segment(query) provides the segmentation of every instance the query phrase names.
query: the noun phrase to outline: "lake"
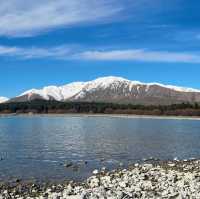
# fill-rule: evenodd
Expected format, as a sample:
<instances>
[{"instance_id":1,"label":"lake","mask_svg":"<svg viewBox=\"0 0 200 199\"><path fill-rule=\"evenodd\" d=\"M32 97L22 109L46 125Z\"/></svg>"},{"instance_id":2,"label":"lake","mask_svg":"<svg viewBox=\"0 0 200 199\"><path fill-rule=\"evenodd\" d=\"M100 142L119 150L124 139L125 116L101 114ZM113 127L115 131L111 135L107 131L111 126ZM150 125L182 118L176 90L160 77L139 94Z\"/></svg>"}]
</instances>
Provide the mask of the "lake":
<instances>
[{"instance_id":1,"label":"lake","mask_svg":"<svg viewBox=\"0 0 200 199\"><path fill-rule=\"evenodd\" d=\"M19 178L27 180L31 179L44 180L54 180L52 181L67 179L81 180L89 176L93 169L105 166L109 169L117 168L121 163L125 166L143 159L151 157L158 158L162 160L172 159L175 157L182 159L194 157L200 158L200 121L196 120L165 119L151 118L134 118L101 116L97 117L77 116L39 116L10 116L0 117L0 156L2 159L0 162L0 179L5 180L10 180L14 178ZM77 166L66 168L63 164L71 162Z\"/></svg>"}]
</instances>

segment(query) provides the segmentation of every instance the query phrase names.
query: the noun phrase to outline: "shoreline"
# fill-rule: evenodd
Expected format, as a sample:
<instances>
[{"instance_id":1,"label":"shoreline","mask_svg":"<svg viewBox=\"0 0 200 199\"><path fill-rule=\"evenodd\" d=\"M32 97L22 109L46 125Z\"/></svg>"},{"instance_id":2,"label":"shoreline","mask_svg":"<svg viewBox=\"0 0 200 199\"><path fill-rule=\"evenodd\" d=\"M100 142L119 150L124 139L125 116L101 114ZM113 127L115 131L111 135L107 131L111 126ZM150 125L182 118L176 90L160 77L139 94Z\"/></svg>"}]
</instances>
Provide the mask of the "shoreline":
<instances>
[{"instance_id":1,"label":"shoreline","mask_svg":"<svg viewBox=\"0 0 200 199\"><path fill-rule=\"evenodd\" d=\"M36 114L23 113L17 114L13 113L9 114L1 114L0 112L0 117L7 117L14 116L12 117L23 116L31 116L29 117L38 116L56 116L73 117L101 117L116 118L120 118L145 119L162 119L179 120L200 120L200 116L177 116L159 115L161 116L155 115L141 115L123 114L99 114L75 113L76 114L68 113L61 114L55 113L56 114L52 113Z\"/></svg>"},{"instance_id":2,"label":"shoreline","mask_svg":"<svg viewBox=\"0 0 200 199\"><path fill-rule=\"evenodd\" d=\"M200 160L190 159L192 160L184 160L180 161L178 160L138 163L132 165L126 169L118 169L108 172L104 167L100 171L96 170L93 171L92 175L83 182L75 182L71 181L61 184L48 184L50 183L42 184L26 184L20 181L11 186L7 185L0 185L0 199L15 198L23 199L27 198L32 199L32 198L39 199L55 198L66 199L81 199L86 198L90 199L97 198L192 198L200 198Z\"/></svg>"}]
</instances>

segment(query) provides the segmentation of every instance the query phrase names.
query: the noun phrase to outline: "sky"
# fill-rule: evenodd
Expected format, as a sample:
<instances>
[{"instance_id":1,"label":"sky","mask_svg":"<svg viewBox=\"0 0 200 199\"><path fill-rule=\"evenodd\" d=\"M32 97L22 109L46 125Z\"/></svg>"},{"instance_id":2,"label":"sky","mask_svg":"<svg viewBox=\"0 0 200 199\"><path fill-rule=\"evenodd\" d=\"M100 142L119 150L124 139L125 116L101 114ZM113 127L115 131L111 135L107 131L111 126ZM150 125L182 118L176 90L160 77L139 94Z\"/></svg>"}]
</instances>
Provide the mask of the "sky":
<instances>
[{"instance_id":1,"label":"sky","mask_svg":"<svg viewBox=\"0 0 200 199\"><path fill-rule=\"evenodd\" d=\"M71 1L67 0L36 0L32 1L22 0L9 0L1 2L0 10L0 96L13 97L23 92L32 88L39 88L50 85L61 85L76 81L86 81L105 76L118 76L133 80L145 82L157 82L165 84L175 85L200 89L200 12L199 14L200 1L194 0L150 0L75 0Z\"/></svg>"}]
</instances>

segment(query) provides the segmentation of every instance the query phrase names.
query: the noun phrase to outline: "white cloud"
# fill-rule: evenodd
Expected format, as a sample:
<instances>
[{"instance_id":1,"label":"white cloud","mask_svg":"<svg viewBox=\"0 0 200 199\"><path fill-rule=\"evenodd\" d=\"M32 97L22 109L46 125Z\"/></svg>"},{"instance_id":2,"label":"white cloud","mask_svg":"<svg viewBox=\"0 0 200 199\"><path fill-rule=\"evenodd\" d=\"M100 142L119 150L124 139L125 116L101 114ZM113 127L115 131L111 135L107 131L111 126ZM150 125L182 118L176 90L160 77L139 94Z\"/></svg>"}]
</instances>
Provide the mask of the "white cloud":
<instances>
[{"instance_id":1,"label":"white cloud","mask_svg":"<svg viewBox=\"0 0 200 199\"><path fill-rule=\"evenodd\" d=\"M140 49L117 50L105 51L89 51L84 49L77 46L70 46L65 45L61 46L50 47L40 48L36 47L26 48L6 46L0 46L0 56L8 56L20 59L44 59L46 58L64 60L77 60L98 61L130 61L153 62L177 63L200 63L200 54L192 52L175 52L159 51L155 51Z\"/></svg>"},{"instance_id":2,"label":"white cloud","mask_svg":"<svg viewBox=\"0 0 200 199\"><path fill-rule=\"evenodd\" d=\"M153 51L141 49L131 49L129 50L123 50L103 51L89 51L83 52L74 56L77 60L77 58L87 60L97 60L118 61L122 60L127 61L133 61L154 62L170 62L191 63L200 63L200 56L199 54L191 53L177 52L157 51Z\"/></svg>"},{"instance_id":3,"label":"white cloud","mask_svg":"<svg viewBox=\"0 0 200 199\"><path fill-rule=\"evenodd\" d=\"M39 48L35 47L27 48L16 47L4 46L0 46L0 56L8 56L16 58L25 59L36 59L43 58L62 59L66 59L70 54L71 56L71 50L74 48L69 48L66 46L61 46L45 48Z\"/></svg>"},{"instance_id":4,"label":"white cloud","mask_svg":"<svg viewBox=\"0 0 200 199\"><path fill-rule=\"evenodd\" d=\"M32 1L22 0L10 0L6 1L2 1L0 7L0 35L9 36L27 36L36 34L53 28L60 27L66 27L79 24L98 22L101 20L101 22L105 22L107 19L111 19L118 14L124 9L123 5L113 0L36 0Z\"/></svg>"}]
</instances>

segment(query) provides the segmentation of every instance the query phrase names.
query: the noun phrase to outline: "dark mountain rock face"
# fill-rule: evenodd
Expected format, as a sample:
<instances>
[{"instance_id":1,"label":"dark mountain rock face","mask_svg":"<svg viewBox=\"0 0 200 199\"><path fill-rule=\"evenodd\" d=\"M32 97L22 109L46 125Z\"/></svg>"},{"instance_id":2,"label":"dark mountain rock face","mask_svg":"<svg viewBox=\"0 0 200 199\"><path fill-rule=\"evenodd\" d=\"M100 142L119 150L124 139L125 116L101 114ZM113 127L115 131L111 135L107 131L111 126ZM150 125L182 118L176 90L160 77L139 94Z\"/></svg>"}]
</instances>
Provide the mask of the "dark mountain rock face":
<instances>
[{"instance_id":1,"label":"dark mountain rock face","mask_svg":"<svg viewBox=\"0 0 200 199\"><path fill-rule=\"evenodd\" d=\"M200 93L190 92L181 92L155 85L149 86L141 85L143 86L139 85L133 86L130 91L129 88L124 85L122 85L116 88L112 88L112 87L104 89L100 88L95 90L89 91L84 91L80 98L79 95L81 94L78 94L69 100L73 101L102 102L126 103L138 104L153 105L164 105L180 103L185 102L189 102L193 103L196 102L200 102Z\"/></svg>"},{"instance_id":2,"label":"dark mountain rock face","mask_svg":"<svg viewBox=\"0 0 200 199\"><path fill-rule=\"evenodd\" d=\"M32 101L38 99L39 101L39 99L43 100L43 97L37 94L33 94L29 96L28 94L26 95L25 95L13 98L8 101L11 102L21 102Z\"/></svg>"}]
</instances>

